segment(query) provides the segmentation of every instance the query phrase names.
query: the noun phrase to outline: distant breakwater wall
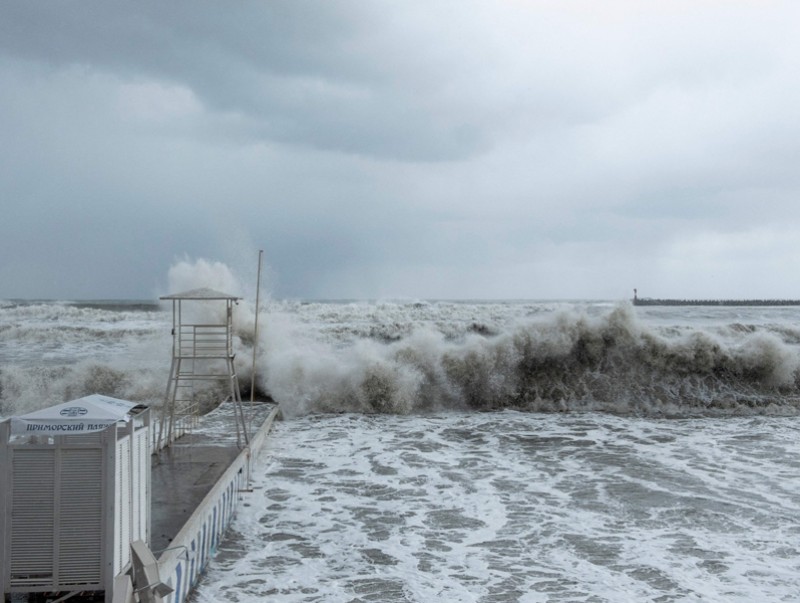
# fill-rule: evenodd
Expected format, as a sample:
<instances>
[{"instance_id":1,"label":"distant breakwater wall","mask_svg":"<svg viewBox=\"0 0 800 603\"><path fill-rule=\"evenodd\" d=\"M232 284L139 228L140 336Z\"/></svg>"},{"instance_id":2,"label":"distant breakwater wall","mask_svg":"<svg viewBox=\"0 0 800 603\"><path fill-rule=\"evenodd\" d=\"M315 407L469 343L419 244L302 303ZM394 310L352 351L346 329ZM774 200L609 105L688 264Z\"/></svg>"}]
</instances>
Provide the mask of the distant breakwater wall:
<instances>
[{"instance_id":1,"label":"distant breakwater wall","mask_svg":"<svg viewBox=\"0 0 800 603\"><path fill-rule=\"evenodd\" d=\"M731 299L707 300L671 299L641 298L636 297L632 300L634 306L800 306L800 300L752 299L754 300L735 300Z\"/></svg>"}]
</instances>

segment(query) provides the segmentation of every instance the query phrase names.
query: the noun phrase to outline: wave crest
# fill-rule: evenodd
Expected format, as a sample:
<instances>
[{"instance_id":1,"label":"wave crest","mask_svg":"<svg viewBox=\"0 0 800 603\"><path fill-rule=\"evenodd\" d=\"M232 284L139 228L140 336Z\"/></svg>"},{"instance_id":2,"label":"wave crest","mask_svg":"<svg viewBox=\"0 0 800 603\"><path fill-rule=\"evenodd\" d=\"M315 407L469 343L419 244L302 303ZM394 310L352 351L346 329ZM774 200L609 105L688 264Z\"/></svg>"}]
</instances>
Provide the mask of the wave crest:
<instances>
[{"instance_id":1,"label":"wave crest","mask_svg":"<svg viewBox=\"0 0 800 603\"><path fill-rule=\"evenodd\" d=\"M664 333L640 323L632 305L623 302L601 316L591 316L580 310L566 309L549 316L511 326L494 335L467 330L459 339L450 338L426 325L393 342L361 340L349 347L314 343L305 349L302 337L291 336L270 341L265 388L290 414L337 411L405 413L446 409L487 410L510 408L539 411L598 410L622 413L671 414L766 412L796 413L798 409L798 375L800 360L796 349L773 333L746 330L743 338L730 340L700 329Z\"/></svg>"}]
</instances>

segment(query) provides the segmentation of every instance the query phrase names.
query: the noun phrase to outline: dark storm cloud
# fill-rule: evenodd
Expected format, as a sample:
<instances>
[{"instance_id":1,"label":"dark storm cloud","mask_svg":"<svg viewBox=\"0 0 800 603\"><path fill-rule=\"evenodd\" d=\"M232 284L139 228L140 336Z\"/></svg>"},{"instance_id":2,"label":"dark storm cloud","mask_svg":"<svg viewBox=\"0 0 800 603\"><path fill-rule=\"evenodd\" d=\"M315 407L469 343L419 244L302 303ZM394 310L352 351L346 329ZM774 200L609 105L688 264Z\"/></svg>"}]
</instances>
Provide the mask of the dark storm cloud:
<instances>
[{"instance_id":1,"label":"dark storm cloud","mask_svg":"<svg viewBox=\"0 0 800 603\"><path fill-rule=\"evenodd\" d=\"M627 297L634 286L650 295L796 297L800 177L795 167L800 153L800 41L795 32L800 10L793 2L586 1L298 2L65 2L15 1L0 3L0 246L0 296L149 296L175 257L201 257L235 263L264 247L278 296L361 297Z\"/></svg>"},{"instance_id":2,"label":"dark storm cloud","mask_svg":"<svg viewBox=\"0 0 800 603\"><path fill-rule=\"evenodd\" d=\"M377 8L364 4L300 2L218 4L213 2L143 3L118 5L99 2L67 2L56 5L38 2L9 3L0 31L0 44L6 55L38 61L54 66L79 65L128 77L154 78L188 87L207 110L229 120L226 135L248 141L273 141L390 158L421 160L455 159L471 154L484 143L480 129L448 112L446 107L428 106L424 81L416 91L413 77L399 81L388 71L406 52L417 56L409 61L407 75L427 70L423 56L400 40L396 46L370 46L373 26L383 24Z\"/></svg>"}]
</instances>

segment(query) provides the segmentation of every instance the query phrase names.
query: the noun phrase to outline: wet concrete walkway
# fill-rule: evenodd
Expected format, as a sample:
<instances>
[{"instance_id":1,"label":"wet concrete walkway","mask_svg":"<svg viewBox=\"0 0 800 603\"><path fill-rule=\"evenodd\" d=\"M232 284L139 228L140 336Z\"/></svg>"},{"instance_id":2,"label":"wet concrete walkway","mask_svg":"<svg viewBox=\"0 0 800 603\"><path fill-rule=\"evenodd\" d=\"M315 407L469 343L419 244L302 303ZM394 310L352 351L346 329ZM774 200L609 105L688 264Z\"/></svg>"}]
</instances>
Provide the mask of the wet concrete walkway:
<instances>
[{"instance_id":1,"label":"wet concrete walkway","mask_svg":"<svg viewBox=\"0 0 800 603\"><path fill-rule=\"evenodd\" d=\"M169 547L170 543L221 476L242 451L237 445L235 418L232 405L227 404L201 418L201 425L192 433L184 436L152 458L151 477L151 528L150 547L156 556ZM245 413L249 416L253 433L260 427L275 407L273 403L257 403L251 407L246 404Z\"/></svg>"}]
</instances>

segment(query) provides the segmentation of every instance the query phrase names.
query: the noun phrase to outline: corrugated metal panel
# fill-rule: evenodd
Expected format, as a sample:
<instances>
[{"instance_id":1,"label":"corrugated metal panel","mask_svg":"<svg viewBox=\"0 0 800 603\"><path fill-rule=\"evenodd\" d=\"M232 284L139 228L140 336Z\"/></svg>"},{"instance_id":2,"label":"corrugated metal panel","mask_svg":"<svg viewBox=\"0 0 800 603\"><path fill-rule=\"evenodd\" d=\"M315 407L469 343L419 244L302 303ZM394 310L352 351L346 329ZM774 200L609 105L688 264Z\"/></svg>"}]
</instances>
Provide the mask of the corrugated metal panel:
<instances>
[{"instance_id":1,"label":"corrugated metal panel","mask_svg":"<svg viewBox=\"0 0 800 603\"><path fill-rule=\"evenodd\" d=\"M57 583L62 586L80 584L100 583L102 576L102 561L101 557L102 545L102 449L62 449L61 463L59 519L59 557Z\"/></svg>"},{"instance_id":2,"label":"corrugated metal panel","mask_svg":"<svg viewBox=\"0 0 800 603\"><path fill-rule=\"evenodd\" d=\"M109 451L105 439L83 436L60 439L43 445L34 443L4 448L9 458L10 479L7 504L10 511L5 551L0 551L0 558L8 554L7 560L0 567L4 571L3 588L10 592L58 591L88 588L93 591L103 589L103 581L123 570L130 560L130 541L136 539L147 540L149 528L149 482L150 468L149 429L143 428L116 441L115 464L107 465ZM107 573L105 560L108 555L113 556L113 573ZM111 499L114 503L112 525L107 515ZM113 525L113 540L106 531ZM107 481L113 477L113 485Z\"/></svg>"},{"instance_id":3,"label":"corrugated metal panel","mask_svg":"<svg viewBox=\"0 0 800 603\"><path fill-rule=\"evenodd\" d=\"M134 433L133 468L133 477L132 539L147 542L147 536L149 519L148 514L148 502L149 498L148 487L148 475L150 467L150 458L148 442L148 429L141 429Z\"/></svg>"},{"instance_id":4,"label":"corrugated metal panel","mask_svg":"<svg viewBox=\"0 0 800 603\"><path fill-rule=\"evenodd\" d=\"M124 437L117 442L116 456L115 521L115 528L114 575L118 574L130 560L130 551L129 547L131 531L131 469L130 465L131 445L131 437Z\"/></svg>"},{"instance_id":5,"label":"corrugated metal panel","mask_svg":"<svg viewBox=\"0 0 800 603\"><path fill-rule=\"evenodd\" d=\"M102 441L102 432L96 432L82 435L69 435L69 447L76 447L84 445L95 446L100 446Z\"/></svg>"},{"instance_id":6,"label":"corrugated metal panel","mask_svg":"<svg viewBox=\"0 0 800 603\"><path fill-rule=\"evenodd\" d=\"M54 511L55 487L54 481L55 461L55 449L18 449L13 452L12 468L13 472L11 533L10 586L46 586L53 582L54 533L55 515Z\"/></svg>"}]
</instances>

